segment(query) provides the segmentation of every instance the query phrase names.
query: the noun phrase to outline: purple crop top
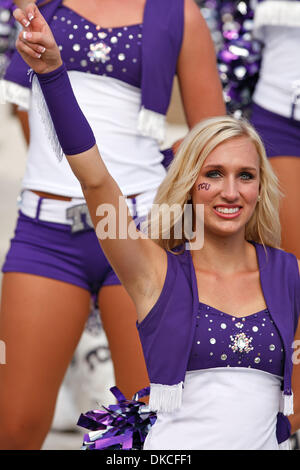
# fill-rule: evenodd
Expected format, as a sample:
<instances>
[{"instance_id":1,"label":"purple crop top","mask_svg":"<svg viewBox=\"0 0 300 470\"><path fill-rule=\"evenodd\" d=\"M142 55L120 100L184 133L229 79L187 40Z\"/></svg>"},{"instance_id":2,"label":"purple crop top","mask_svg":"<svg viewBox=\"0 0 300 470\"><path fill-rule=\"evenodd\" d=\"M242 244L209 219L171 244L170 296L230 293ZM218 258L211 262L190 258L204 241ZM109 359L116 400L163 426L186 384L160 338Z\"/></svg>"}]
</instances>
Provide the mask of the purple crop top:
<instances>
[{"instance_id":1,"label":"purple crop top","mask_svg":"<svg viewBox=\"0 0 300 470\"><path fill-rule=\"evenodd\" d=\"M95 24L81 16L73 10L61 4L50 22L50 26L57 43L60 49L62 58L65 63L68 70L72 70L116 78L136 87L141 87L142 30L143 25L139 24L121 27L107 28L100 28Z\"/></svg>"},{"instance_id":2,"label":"purple crop top","mask_svg":"<svg viewBox=\"0 0 300 470\"><path fill-rule=\"evenodd\" d=\"M267 309L261 311L251 315L240 318L231 316L205 304L199 302L199 310L196 317L196 323L195 334L187 370L196 370L220 367L241 367L254 368L280 376L283 376L284 357L283 346L279 333Z\"/></svg>"}]
</instances>

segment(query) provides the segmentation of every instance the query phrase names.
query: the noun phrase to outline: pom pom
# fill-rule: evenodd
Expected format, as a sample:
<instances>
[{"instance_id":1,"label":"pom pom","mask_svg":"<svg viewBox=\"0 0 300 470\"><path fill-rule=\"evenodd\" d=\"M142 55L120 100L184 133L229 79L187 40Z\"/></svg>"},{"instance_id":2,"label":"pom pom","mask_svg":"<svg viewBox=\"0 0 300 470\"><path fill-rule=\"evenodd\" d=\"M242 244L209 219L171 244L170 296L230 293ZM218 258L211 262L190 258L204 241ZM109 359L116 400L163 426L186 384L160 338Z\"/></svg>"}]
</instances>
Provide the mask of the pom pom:
<instances>
[{"instance_id":1,"label":"pom pom","mask_svg":"<svg viewBox=\"0 0 300 470\"><path fill-rule=\"evenodd\" d=\"M248 117L249 106L250 106L254 89L258 79L261 57L262 43L253 37L254 13L251 0L198 0L202 13L208 24L215 44L219 73L223 88L224 98L228 112L238 118L242 116Z\"/></svg>"},{"instance_id":2,"label":"pom pom","mask_svg":"<svg viewBox=\"0 0 300 470\"><path fill-rule=\"evenodd\" d=\"M77 424L80 426L90 430L90 432L84 435L84 440L82 450L141 450L149 430L156 420L156 413L150 412L147 405L139 400L144 396L148 395L150 390L149 388L142 389L134 396L132 400L127 400L117 387L111 387L111 391L117 400L117 404L107 406L107 408L103 406L101 410L93 410L81 415Z\"/></svg>"}]
</instances>

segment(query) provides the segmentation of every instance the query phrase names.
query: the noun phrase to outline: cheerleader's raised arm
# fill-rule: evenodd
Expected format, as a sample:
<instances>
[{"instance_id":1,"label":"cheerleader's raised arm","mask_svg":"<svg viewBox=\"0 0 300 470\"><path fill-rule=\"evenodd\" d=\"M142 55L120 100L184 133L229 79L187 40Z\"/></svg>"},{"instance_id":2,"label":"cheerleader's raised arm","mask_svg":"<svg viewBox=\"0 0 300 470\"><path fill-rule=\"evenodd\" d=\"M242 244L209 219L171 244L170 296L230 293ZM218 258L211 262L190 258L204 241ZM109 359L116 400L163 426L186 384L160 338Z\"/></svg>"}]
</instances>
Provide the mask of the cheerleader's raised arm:
<instances>
[{"instance_id":1,"label":"cheerleader's raised arm","mask_svg":"<svg viewBox=\"0 0 300 470\"><path fill-rule=\"evenodd\" d=\"M80 182L97 235L101 242L101 246L115 271L136 304L139 322L143 319L158 299L163 285L167 267L166 252L137 229L131 217L128 213L126 202L117 184L108 171L100 155L91 127L80 109L72 89L65 66L62 62L59 49L48 25L35 4L29 4L24 11L20 9L15 10L14 15L17 21L25 28L20 34L16 43L17 49L29 66L35 71L52 119L59 141L74 174ZM114 216L113 224L114 232L108 235L101 230L101 221L109 209Z\"/></svg>"}]
</instances>

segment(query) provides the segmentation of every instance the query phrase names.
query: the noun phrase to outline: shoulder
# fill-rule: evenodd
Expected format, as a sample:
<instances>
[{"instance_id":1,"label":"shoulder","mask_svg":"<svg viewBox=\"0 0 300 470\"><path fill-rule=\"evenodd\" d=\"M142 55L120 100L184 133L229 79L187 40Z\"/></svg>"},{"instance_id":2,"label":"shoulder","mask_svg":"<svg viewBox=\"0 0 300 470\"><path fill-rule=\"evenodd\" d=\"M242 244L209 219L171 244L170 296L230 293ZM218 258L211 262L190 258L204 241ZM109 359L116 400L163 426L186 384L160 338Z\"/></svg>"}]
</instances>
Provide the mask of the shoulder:
<instances>
[{"instance_id":1,"label":"shoulder","mask_svg":"<svg viewBox=\"0 0 300 470\"><path fill-rule=\"evenodd\" d=\"M203 19L200 8L195 1L196 0L184 0L184 7L185 15L190 19L194 16L202 17Z\"/></svg>"},{"instance_id":2,"label":"shoulder","mask_svg":"<svg viewBox=\"0 0 300 470\"><path fill-rule=\"evenodd\" d=\"M285 250L281 248L277 248L269 246L268 245L269 250L273 252L277 257L281 257L282 259L291 260L293 259L297 264L299 261L293 253L286 251Z\"/></svg>"},{"instance_id":3,"label":"shoulder","mask_svg":"<svg viewBox=\"0 0 300 470\"><path fill-rule=\"evenodd\" d=\"M274 260L274 267L276 267L284 272L288 275L289 279L293 278L296 282L298 281L300 266L300 262L293 253L288 252L282 249L268 246L268 250Z\"/></svg>"},{"instance_id":4,"label":"shoulder","mask_svg":"<svg viewBox=\"0 0 300 470\"><path fill-rule=\"evenodd\" d=\"M207 45L208 40L212 40L211 39L210 31L206 22L201 12L200 7L196 4L194 0L185 0L184 7L184 34L185 44L187 44L189 48L196 49L200 47L202 49L202 45Z\"/></svg>"},{"instance_id":5,"label":"shoulder","mask_svg":"<svg viewBox=\"0 0 300 470\"><path fill-rule=\"evenodd\" d=\"M184 10L185 24L191 27L196 27L200 25L206 25L206 23L202 15L200 8L195 2L194 0L184 0Z\"/></svg>"},{"instance_id":6,"label":"shoulder","mask_svg":"<svg viewBox=\"0 0 300 470\"><path fill-rule=\"evenodd\" d=\"M298 261L295 255L280 248L273 247L269 245L265 245L258 243L254 243L258 248L260 255L264 254L263 258L267 263L271 262L274 267L280 269L284 267L290 268L294 271L295 267L298 271Z\"/></svg>"},{"instance_id":7,"label":"shoulder","mask_svg":"<svg viewBox=\"0 0 300 470\"><path fill-rule=\"evenodd\" d=\"M279 247L274 247L270 245L264 245L260 243L256 243L256 245L260 246L263 250L265 248L268 252L273 253L275 256L284 258L288 258L293 257L296 259L295 255L291 254L293 253L288 252L283 249Z\"/></svg>"}]
</instances>

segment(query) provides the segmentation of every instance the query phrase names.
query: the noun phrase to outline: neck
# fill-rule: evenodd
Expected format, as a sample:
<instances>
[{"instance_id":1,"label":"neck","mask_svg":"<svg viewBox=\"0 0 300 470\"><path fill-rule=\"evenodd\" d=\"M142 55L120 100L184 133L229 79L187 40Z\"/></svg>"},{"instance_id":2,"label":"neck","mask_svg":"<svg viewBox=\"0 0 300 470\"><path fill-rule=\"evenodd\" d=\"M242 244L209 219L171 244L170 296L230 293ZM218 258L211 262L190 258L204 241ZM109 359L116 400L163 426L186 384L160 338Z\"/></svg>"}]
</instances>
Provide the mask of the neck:
<instances>
[{"instance_id":1,"label":"neck","mask_svg":"<svg viewBox=\"0 0 300 470\"><path fill-rule=\"evenodd\" d=\"M257 269L257 263L256 256L253 256L255 249L252 245L245 240L244 235L238 234L232 237L224 238L205 234L203 249L191 251L193 261L195 268L203 270L226 274L231 274L248 269Z\"/></svg>"}]
</instances>

